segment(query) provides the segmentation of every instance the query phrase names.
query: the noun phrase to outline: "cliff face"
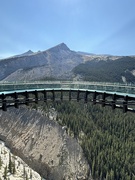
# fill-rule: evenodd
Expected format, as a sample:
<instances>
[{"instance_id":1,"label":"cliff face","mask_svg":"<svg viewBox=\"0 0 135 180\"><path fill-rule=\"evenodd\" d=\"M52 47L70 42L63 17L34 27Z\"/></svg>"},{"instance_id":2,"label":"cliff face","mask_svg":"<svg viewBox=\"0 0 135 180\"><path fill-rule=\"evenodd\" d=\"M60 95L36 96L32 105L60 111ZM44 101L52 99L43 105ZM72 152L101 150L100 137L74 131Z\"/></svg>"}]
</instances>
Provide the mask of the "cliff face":
<instances>
[{"instance_id":1,"label":"cliff face","mask_svg":"<svg viewBox=\"0 0 135 180\"><path fill-rule=\"evenodd\" d=\"M84 156L81 148L75 139L70 138L66 133L65 129L60 126L54 121L50 120L39 111L29 109L26 107L22 107L19 109L9 108L7 112L0 111L0 138L5 141L6 145L10 147L15 154L18 155L35 170L39 173L44 177L51 180L56 179L60 180L64 179L68 180L69 179L77 180L76 179L84 180L82 179L90 179L90 177L88 178L90 171L88 164Z\"/></svg>"}]
</instances>

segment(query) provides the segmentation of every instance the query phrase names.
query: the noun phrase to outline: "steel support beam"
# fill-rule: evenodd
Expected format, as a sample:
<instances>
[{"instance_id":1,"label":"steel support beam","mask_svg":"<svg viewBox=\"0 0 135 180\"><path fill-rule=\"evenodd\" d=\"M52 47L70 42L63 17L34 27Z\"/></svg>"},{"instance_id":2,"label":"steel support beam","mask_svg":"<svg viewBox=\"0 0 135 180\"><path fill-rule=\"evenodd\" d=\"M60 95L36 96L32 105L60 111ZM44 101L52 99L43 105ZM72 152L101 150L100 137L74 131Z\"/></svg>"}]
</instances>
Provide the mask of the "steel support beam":
<instances>
[{"instance_id":1,"label":"steel support beam","mask_svg":"<svg viewBox=\"0 0 135 180\"><path fill-rule=\"evenodd\" d=\"M69 101L71 101L71 90L69 90Z\"/></svg>"},{"instance_id":2,"label":"steel support beam","mask_svg":"<svg viewBox=\"0 0 135 180\"><path fill-rule=\"evenodd\" d=\"M7 111L7 106L6 95L4 94L2 94L2 109L3 111Z\"/></svg>"},{"instance_id":3,"label":"steel support beam","mask_svg":"<svg viewBox=\"0 0 135 180\"><path fill-rule=\"evenodd\" d=\"M113 94L112 97L112 109L114 110L116 107L116 94Z\"/></svg>"},{"instance_id":4,"label":"steel support beam","mask_svg":"<svg viewBox=\"0 0 135 180\"><path fill-rule=\"evenodd\" d=\"M14 104L15 108L19 108L19 104L18 95L15 91L14 96L15 103Z\"/></svg>"},{"instance_id":5,"label":"steel support beam","mask_svg":"<svg viewBox=\"0 0 135 180\"><path fill-rule=\"evenodd\" d=\"M128 103L128 96L126 96L124 97L123 106L123 113L126 113L128 109L128 105L127 107Z\"/></svg>"},{"instance_id":6,"label":"steel support beam","mask_svg":"<svg viewBox=\"0 0 135 180\"><path fill-rule=\"evenodd\" d=\"M105 91L102 95L102 107L105 107L105 101L106 95Z\"/></svg>"},{"instance_id":7,"label":"steel support beam","mask_svg":"<svg viewBox=\"0 0 135 180\"><path fill-rule=\"evenodd\" d=\"M26 91L23 93L25 97L25 103L28 107L29 105L29 93Z\"/></svg>"},{"instance_id":8,"label":"steel support beam","mask_svg":"<svg viewBox=\"0 0 135 180\"><path fill-rule=\"evenodd\" d=\"M87 103L88 101L88 91L86 89L84 97L84 102Z\"/></svg>"},{"instance_id":9,"label":"steel support beam","mask_svg":"<svg viewBox=\"0 0 135 180\"><path fill-rule=\"evenodd\" d=\"M97 92L95 91L93 94L93 105L97 104L96 103Z\"/></svg>"},{"instance_id":10,"label":"steel support beam","mask_svg":"<svg viewBox=\"0 0 135 180\"><path fill-rule=\"evenodd\" d=\"M35 103L38 104L38 91L36 90L34 91L35 99Z\"/></svg>"},{"instance_id":11,"label":"steel support beam","mask_svg":"<svg viewBox=\"0 0 135 180\"><path fill-rule=\"evenodd\" d=\"M45 89L43 92L44 98L44 102L47 102L47 91Z\"/></svg>"},{"instance_id":12,"label":"steel support beam","mask_svg":"<svg viewBox=\"0 0 135 180\"><path fill-rule=\"evenodd\" d=\"M60 93L61 91L61 97L60 98L62 102L63 100L63 90L61 89Z\"/></svg>"},{"instance_id":13,"label":"steel support beam","mask_svg":"<svg viewBox=\"0 0 135 180\"><path fill-rule=\"evenodd\" d=\"M55 101L55 93L53 88L52 93L52 101Z\"/></svg>"},{"instance_id":14,"label":"steel support beam","mask_svg":"<svg viewBox=\"0 0 135 180\"><path fill-rule=\"evenodd\" d=\"M77 94L77 102L79 102L80 98L80 91L78 89Z\"/></svg>"},{"instance_id":15,"label":"steel support beam","mask_svg":"<svg viewBox=\"0 0 135 180\"><path fill-rule=\"evenodd\" d=\"M108 93L100 91L93 91L87 90L71 89L47 89L45 90L34 90L36 91L30 90L26 91L18 92L1 93L0 96L0 109L3 109L1 110L6 111L8 107L15 106L13 107L18 108L20 104L25 104L28 106L29 104L34 102L37 103L41 100L39 96L40 94L38 93L43 93L43 101L46 102L47 102L48 99L51 100L55 101L57 93L56 95L56 93L57 91L60 95L59 100L63 101L65 97L65 100L68 100L67 99L66 95L64 98L64 92L69 93L69 101L74 100L74 96L78 103L81 99L84 99L85 104L86 103L91 101L94 105L95 104L97 103L102 105L102 107L107 106L111 106L113 110L116 108L123 109L124 114L125 113L128 111L130 111L135 112L135 96L131 96L120 94L114 93ZM47 98L47 93L51 94L51 96L48 96ZM85 96L83 97L82 95L81 97L81 93ZM90 97L88 96L90 93ZM91 97L92 95L92 99ZM130 104L130 108L129 106Z\"/></svg>"}]
</instances>

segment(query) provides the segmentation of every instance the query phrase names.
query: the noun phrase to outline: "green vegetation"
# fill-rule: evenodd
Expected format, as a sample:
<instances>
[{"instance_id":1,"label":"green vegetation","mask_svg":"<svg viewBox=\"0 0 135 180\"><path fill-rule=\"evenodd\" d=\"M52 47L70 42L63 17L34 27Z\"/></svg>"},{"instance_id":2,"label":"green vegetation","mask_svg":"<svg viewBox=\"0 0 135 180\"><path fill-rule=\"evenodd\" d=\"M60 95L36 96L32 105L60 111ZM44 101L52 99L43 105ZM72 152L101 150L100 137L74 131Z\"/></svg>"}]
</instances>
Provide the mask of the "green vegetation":
<instances>
[{"instance_id":1,"label":"green vegetation","mask_svg":"<svg viewBox=\"0 0 135 180\"><path fill-rule=\"evenodd\" d=\"M4 176L3 174L4 180L7 180L7 172L8 174L7 165L4 169Z\"/></svg>"},{"instance_id":2,"label":"green vegetation","mask_svg":"<svg viewBox=\"0 0 135 180\"><path fill-rule=\"evenodd\" d=\"M2 165L3 161L2 163L1 157L0 155L0 170L2 166Z\"/></svg>"},{"instance_id":3,"label":"green vegetation","mask_svg":"<svg viewBox=\"0 0 135 180\"><path fill-rule=\"evenodd\" d=\"M117 60L112 61L114 60L101 61L95 60L89 61L85 63L80 64L73 69L73 72L76 74L80 74L85 79L83 80L92 81L109 82L122 82L122 76L126 77L127 82L130 83L135 83L135 78L131 72L131 71L135 69L135 58L126 56L128 57L123 57Z\"/></svg>"},{"instance_id":4,"label":"green vegetation","mask_svg":"<svg viewBox=\"0 0 135 180\"><path fill-rule=\"evenodd\" d=\"M16 162L12 161L11 154L9 152L9 160L8 169L11 174L15 174L16 170L15 167L15 163Z\"/></svg>"},{"instance_id":5,"label":"green vegetation","mask_svg":"<svg viewBox=\"0 0 135 180\"><path fill-rule=\"evenodd\" d=\"M112 111L110 107L102 107L98 105L85 104L80 102L79 103L73 102L55 102L52 104L47 103L43 108L46 112L50 107L54 107L58 113L56 120L62 125L66 125L68 128L67 132L71 135L78 139L78 141L82 147L91 169L93 178L97 179L118 180L131 180L135 179L135 117L135 113L129 113L123 114L122 110L118 110Z\"/></svg>"}]
</instances>

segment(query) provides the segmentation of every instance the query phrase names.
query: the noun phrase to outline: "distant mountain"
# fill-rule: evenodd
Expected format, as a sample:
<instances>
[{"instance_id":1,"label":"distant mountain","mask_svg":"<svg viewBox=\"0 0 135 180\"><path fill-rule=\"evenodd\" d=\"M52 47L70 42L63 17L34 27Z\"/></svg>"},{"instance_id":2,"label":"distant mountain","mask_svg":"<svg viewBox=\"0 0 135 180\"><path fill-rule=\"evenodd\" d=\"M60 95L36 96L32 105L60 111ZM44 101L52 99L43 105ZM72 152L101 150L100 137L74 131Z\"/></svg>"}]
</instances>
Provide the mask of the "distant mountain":
<instances>
[{"instance_id":1,"label":"distant mountain","mask_svg":"<svg viewBox=\"0 0 135 180\"><path fill-rule=\"evenodd\" d=\"M135 83L135 56L121 56L103 55L99 55L80 51L76 52L69 49L66 44L62 43L51 48L44 51L33 52L30 50L20 55L1 60L0 63L0 80L7 81L19 81L42 80L62 79L66 80L82 80L95 81L120 82L129 83L127 82Z\"/></svg>"},{"instance_id":2,"label":"distant mountain","mask_svg":"<svg viewBox=\"0 0 135 180\"><path fill-rule=\"evenodd\" d=\"M24 56L31 55L35 52L33 52L30 50L20 55L17 56Z\"/></svg>"},{"instance_id":3,"label":"distant mountain","mask_svg":"<svg viewBox=\"0 0 135 180\"><path fill-rule=\"evenodd\" d=\"M11 59L11 58L15 58L16 57L28 56L28 55L31 55L35 53L30 50L28 50L28 51L22 54L16 55L6 58L3 59L4 60L4 59ZM2 59L1 60L2 60Z\"/></svg>"},{"instance_id":4,"label":"distant mountain","mask_svg":"<svg viewBox=\"0 0 135 180\"><path fill-rule=\"evenodd\" d=\"M83 60L82 56L78 54L74 51L72 51L63 43L60 44L45 51L40 51L36 53L31 52L33 51L28 51L28 52L21 55L1 60L0 63L0 69L1 73L0 76L0 80L12 81L23 80L38 80L45 79L49 77L58 78L70 78L70 74L72 69L83 61Z\"/></svg>"},{"instance_id":5,"label":"distant mountain","mask_svg":"<svg viewBox=\"0 0 135 180\"><path fill-rule=\"evenodd\" d=\"M95 59L88 61L85 62L80 64L73 69L74 74L81 76L84 79L82 80L93 81L110 82L114 82L135 83L135 57L130 57L126 56L124 57L120 57L115 59L115 61L108 57L108 59L104 60L105 59L101 60L95 58Z\"/></svg>"}]
</instances>

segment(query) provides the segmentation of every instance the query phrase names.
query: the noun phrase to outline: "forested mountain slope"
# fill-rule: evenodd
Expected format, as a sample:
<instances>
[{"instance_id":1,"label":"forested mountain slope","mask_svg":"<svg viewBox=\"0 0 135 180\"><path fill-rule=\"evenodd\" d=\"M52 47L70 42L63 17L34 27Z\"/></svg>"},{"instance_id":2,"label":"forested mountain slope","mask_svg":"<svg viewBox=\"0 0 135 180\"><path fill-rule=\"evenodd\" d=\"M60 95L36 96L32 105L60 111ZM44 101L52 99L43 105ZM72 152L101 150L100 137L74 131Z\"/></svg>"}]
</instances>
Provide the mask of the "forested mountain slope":
<instances>
[{"instance_id":1,"label":"forested mountain slope","mask_svg":"<svg viewBox=\"0 0 135 180\"><path fill-rule=\"evenodd\" d=\"M135 57L130 57L126 56L128 57L122 57L118 59L114 60L99 60L95 59L90 61L86 61L85 63L82 63L77 66L73 69L73 71L77 76L78 74L82 76L83 80L92 81L111 82L122 82L135 83L135 78L134 74L135 66Z\"/></svg>"}]
</instances>

